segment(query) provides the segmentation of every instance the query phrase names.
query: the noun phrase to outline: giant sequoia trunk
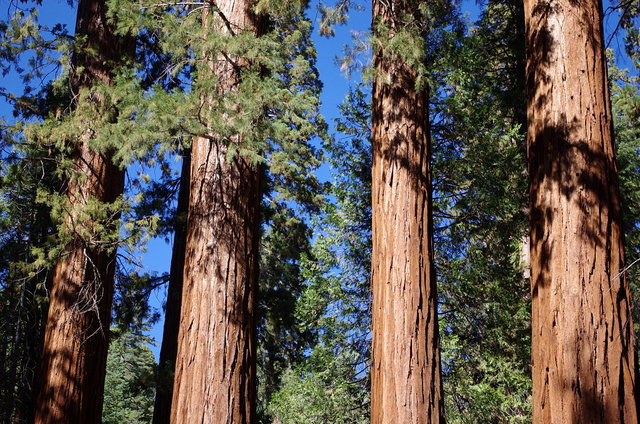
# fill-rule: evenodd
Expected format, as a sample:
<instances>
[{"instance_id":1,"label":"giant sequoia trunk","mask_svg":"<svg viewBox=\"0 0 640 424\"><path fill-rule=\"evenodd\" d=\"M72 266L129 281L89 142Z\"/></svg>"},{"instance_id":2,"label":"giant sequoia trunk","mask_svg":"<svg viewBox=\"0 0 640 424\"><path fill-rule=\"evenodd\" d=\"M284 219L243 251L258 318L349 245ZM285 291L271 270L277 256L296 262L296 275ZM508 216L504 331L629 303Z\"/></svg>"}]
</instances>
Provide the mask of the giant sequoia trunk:
<instances>
[{"instance_id":1,"label":"giant sequoia trunk","mask_svg":"<svg viewBox=\"0 0 640 424\"><path fill-rule=\"evenodd\" d=\"M430 149L427 89L416 91L415 84L416 72L400 58L383 55L378 45L374 54L375 79L373 87L372 124L373 151L372 190L372 215L373 248L372 259L373 314L371 422L375 424L408 423L440 423L442 414L442 400L435 275L433 263L432 208L430 172ZM392 14L412 13L405 2L392 0L390 5L383 1L373 0L374 30L379 19L392 30L388 37L393 37Z\"/></svg>"},{"instance_id":2,"label":"giant sequoia trunk","mask_svg":"<svg viewBox=\"0 0 640 424\"><path fill-rule=\"evenodd\" d=\"M624 274L620 275L624 262L617 170L612 132L612 121L604 50L601 4L595 0L577 2L570 0L526 0L527 53L528 129L531 214L531 253L533 373L533 417L535 423L637 423L635 343L629 301L629 291Z\"/></svg>"},{"instance_id":3,"label":"giant sequoia trunk","mask_svg":"<svg viewBox=\"0 0 640 424\"><path fill-rule=\"evenodd\" d=\"M206 137L197 137L193 140L190 195L183 294L171 419L171 423L252 423L255 419L255 294L258 277L258 261L260 182L258 166L237 154L231 160L227 153L229 142L241 144L241 136L233 136L230 141L211 134ZM224 0L216 3L216 9L204 14L203 24L215 31L257 31L257 24L251 9L252 2L240 0ZM209 69L219 80L217 91L220 96L238 88L242 58L222 56L209 59ZM216 101L216 95L205 101Z\"/></svg>"},{"instance_id":4,"label":"giant sequoia trunk","mask_svg":"<svg viewBox=\"0 0 640 424\"><path fill-rule=\"evenodd\" d=\"M35 423L93 424L101 421L103 391L107 351L115 266L115 249L105 249L75 234L53 272L49 310L38 379ZM81 50L73 55L72 91L82 101L101 102L96 96L85 96L81 93L97 82L111 84L113 66L124 58L129 50L115 35L107 23L105 2L97 0L79 0L75 35L87 37ZM88 119L82 139L73 151L73 173L80 177L70 177L67 186L70 215L67 219L67 228L88 228L95 224L78 217L74 211L93 199L107 203L113 202L123 191L124 172L114 165L110 154L93 150L88 143L92 132L91 123ZM116 216L110 225L117 230L118 220Z\"/></svg>"},{"instance_id":5,"label":"giant sequoia trunk","mask_svg":"<svg viewBox=\"0 0 640 424\"><path fill-rule=\"evenodd\" d=\"M167 294L162 342L159 359L159 377L156 392L154 407L153 424L168 424L170 419L173 390L173 380L177 351L177 342L181 313L182 292L185 258L187 218L189 203L189 194L191 155L188 149L183 155L183 160L174 228L174 239L170 269L170 276Z\"/></svg>"}]
</instances>

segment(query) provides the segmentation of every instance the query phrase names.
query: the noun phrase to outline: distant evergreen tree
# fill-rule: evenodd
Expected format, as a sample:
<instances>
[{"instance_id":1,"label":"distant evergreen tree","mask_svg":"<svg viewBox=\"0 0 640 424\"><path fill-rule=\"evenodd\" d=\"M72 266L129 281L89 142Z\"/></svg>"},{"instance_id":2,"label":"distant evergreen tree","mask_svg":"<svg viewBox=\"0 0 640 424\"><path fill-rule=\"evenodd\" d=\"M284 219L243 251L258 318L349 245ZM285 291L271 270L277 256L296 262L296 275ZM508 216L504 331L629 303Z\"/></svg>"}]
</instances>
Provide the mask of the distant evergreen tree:
<instances>
[{"instance_id":1,"label":"distant evergreen tree","mask_svg":"<svg viewBox=\"0 0 640 424\"><path fill-rule=\"evenodd\" d=\"M107 362L104 399L104 409L102 415L102 424L118 424L127 423L136 424L151 423L153 411L153 404L155 384L155 360L152 352L148 345L150 339L138 333L113 327L112 331Z\"/></svg>"},{"instance_id":2,"label":"distant evergreen tree","mask_svg":"<svg viewBox=\"0 0 640 424\"><path fill-rule=\"evenodd\" d=\"M32 420L34 405L32 389L38 361L42 347L42 334L47 308L47 288L50 283L50 264L37 261L37 252L46 246L55 230L49 208L38 201L38 191L44 186L54 189L60 182L55 176L55 162L48 156L48 152L35 146L24 146L19 150L12 150L13 158L4 157L0 162L0 280L0 401L3 423L20 423Z\"/></svg>"},{"instance_id":3,"label":"distant evergreen tree","mask_svg":"<svg viewBox=\"0 0 640 424\"><path fill-rule=\"evenodd\" d=\"M281 388L283 373L288 369L303 361L306 353L315 338L314 332L304 324L296 314L296 305L305 287L305 277L301 268L304 261L311 253L310 239L311 231L303 219L302 214L281 201L271 202L272 196L268 202L263 203L263 230L260 247L260 270L257 321L258 344L257 359L257 417L259 423L272 423L273 419L270 409L273 394Z\"/></svg>"},{"instance_id":4,"label":"distant evergreen tree","mask_svg":"<svg viewBox=\"0 0 640 424\"><path fill-rule=\"evenodd\" d=\"M371 214L370 189L371 185L370 104L366 87L356 87L349 94L341 106L342 117L337 121L337 134L325 143L324 148L331 167L334 180L329 188L323 214L312 220L316 235L311 253L302 260L304 278L309 282L297 302L296 314L303 327L315 334L315 344L305 360L291 365L285 376L280 390L275 394L269 410L282 423L364 423L369 421L370 296Z\"/></svg>"},{"instance_id":5,"label":"distant evergreen tree","mask_svg":"<svg viewBox=\"0 0 640 424\"><path fill-rule=\"evenodd\" d=\"M441 89L432 97L435 111L433 121L436 246L443 350L443 374L447 419L451 423L530 422L530 373L529 369L530 335L530 303L525 261L527 214L527 188L524 140L525 115L523 13L521 5L516 2L491 1L487 3L478 21L469 28L461 28L446 35L432 69Z\"/></svg>"},{"instance_id":6,"label":"distant evergreen tree","mask_svg":"<svg viewBox=\"0 0 640 424\"><path fill-rule=\"evenodd\" d=\"M625 256L628 269L625 274L635 300L640 292L640 265L636 262L640 256L640 157L638 153L640 149L640 76L633 76L633 71L620 69L616 64L612 52L610 52L609 69L609 76L611 87L611 97L615 139L617 148L617 161L619 170L621 201L625 239ZM636 300L632 304L632 310L634 322L640 322L640 301ZM640 66L640 61L637 56L634 61L636 73ZM636 339L640 330L640 326L636 325Z\"/></svg>"}]
</instances>

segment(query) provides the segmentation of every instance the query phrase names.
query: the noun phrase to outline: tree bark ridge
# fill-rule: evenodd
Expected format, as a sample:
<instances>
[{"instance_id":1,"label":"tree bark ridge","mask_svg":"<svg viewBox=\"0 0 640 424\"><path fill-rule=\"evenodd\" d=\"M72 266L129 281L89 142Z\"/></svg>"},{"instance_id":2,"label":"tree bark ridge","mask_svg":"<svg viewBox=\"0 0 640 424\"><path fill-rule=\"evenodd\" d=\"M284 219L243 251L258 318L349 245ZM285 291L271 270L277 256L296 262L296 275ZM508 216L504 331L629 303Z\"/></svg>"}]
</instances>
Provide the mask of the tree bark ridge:
<instances>
[{"instance_id":1,"label":"tree bark ridge","mask_svg":"<svg viewBox=\"0 0 640 424\"><path fill-rule=\"evenodd\" d=\"M624 276L614 278L623 268L624 258L617 170L604 48L601 4L594 0L579 2L568 0L526 0L528 120L528 137L531 213L533 416L534 422L555 423L637 423L635 339L630 310L630 293Z\"/></svg>"},{"instance_id":2,"label":"tree bark ridge","mask_svg":"<svg viewBox=\"0 0 640 424\"><path fill-rule=\"evenodd\" d=\"M373 241L372 264L373 314L371 421L375 424L408 423L442 423L442 398L435 276L433 265L433 234L430 165L430 149L427 89L415 91L416 72L400 58L385 56L378 46L374 52L374 67L376 74L373 87L372 110L373 165L372 172L372 233ZM392 22L389 9L380 1L373 1L374 28L377 19L388 25ZM392 2L397 9L407 6L401 2Z\"/></svg>"},{"instance_id":3,"label":"tree bark ridge","mask_svg":"<svg viewBox=\"0 0 640 424\"><path fill-rule=\"evenodd\" d=\"M182 307L176 364L171 423L225 423L230 424L253 423L255 419L256 354L255 301L258 277L258 251L260 220L260 169L238 153L230 160L228 156L229 143L242 144L243 140L239 134L226 140L215 134L193 139L189 209ZM242 31L258 32L259 28L250 3L242 0L225 0L216 3L217 10L204 12L203 25L232 36ZM219 80L216 92L204 99L204 105L215 100L216 93L222 96L238 88L241 76L239 66L246 66L244 59L221 55L217 58L209 58L208 69Z\"/></svg>"},{"instance_id":4,"label":"tree bark ridge","mask_svg":"<svg viewBox=\"0 0 640 424\"><path fill-rule=\"evenodd\" d=\"M154 405L153 424L168 424L170 420L173 391L174 375L177 352L177 343L181 312L184 267L185 263L187 218L189 206L189 193L191 158L190 150L184 150L183 155L183 160L174 228L174 237L167 294L162 342L158 365L158 382Z\"/></svg>"},{"instance_id":5,"label":"tree bark ridge","mask_svg":"<svg viewBox=\"0 0 640 424\"><path fill-rule=\"evenodd\" d=\"M101 246L74 233L73 240L66 246L63 258L57 264L53 272L49 309L44 338L44 345L37 378L35 423L93 424L101 422L104 383L115 268L115 248ZM71 79L72 95L83 101L93 101L100 108L99 100L81 93L97 83L111 85L115 66L127 59L134 45L129 40L117 37L107 20L105 2L94 0L80 0L78 6L75 35L86 37L80 49L73 53ZM66 228L92 228L93 222L80 220L75 211L94 199L105 204L114 202L124 191L124 171L113 163L111 152L98 152L88 145L93 131L91 122L87 122L82 139L73 149L73 172L77 175L69 178L67 187L68 205L71 211L66 220ZM119 213L106 226L116 232L119 225Z\"/></svg>"}]
</instances>

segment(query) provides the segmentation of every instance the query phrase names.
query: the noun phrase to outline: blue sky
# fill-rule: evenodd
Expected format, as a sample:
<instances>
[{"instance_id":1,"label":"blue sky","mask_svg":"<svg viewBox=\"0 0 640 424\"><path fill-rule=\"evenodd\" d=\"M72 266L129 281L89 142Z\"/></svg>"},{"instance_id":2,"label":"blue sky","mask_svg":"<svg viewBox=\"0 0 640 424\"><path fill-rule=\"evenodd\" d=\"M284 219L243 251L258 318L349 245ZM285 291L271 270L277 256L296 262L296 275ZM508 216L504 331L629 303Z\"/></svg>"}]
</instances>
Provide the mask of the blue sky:
<instances>
[{"instance_id":1,"label":"blue sky","mask_svg":"<svg viewBox=\"0 0 640 424\"><path fill-rule=\"evenodd\" d=\"M351 42L353 31L365 32L369 30L371 16L369 7L359 11L353 11L350 15L349 27L339 26L335 28L335 36L331 38L320 37L317 31L314 31L313 39L317 52L318 61L317 66L323 85L321 112L331 127L333 120L339 116L338 106L343 100L350 87L359 81L356 74L349 80L336 62L336 58L342 54L343 46ZM162 240L154 239L149 243L148 253L144 255L144 264L151 269L158 272L168 272L170 263L171 245ZM153 348L156 358L159 354L159 346L162 335L162 319L152 328L151 335L158 341L157 346ZM158 290L152 296L152 303L158 308L166 296L165 290ZM313 2L308 14L315 23L319 18L319 16ZM324 166L320 171L323 179L329 178L329 170Z\"/></svg>"},{"instance_id":2,"label":"blue sky","mask_svg":"<svg viewBox=\"0 0 640 424\"><path fill-rule=\"evenodd\" d=\"M316 30L313 37L318 53L318 60L317 65L324 88L321 98L322 104L321 112L327 121L331 125L334 119L338 117L338 106L342 101L350 86L359 80L355 79L349 80L336 63L336 57L342 54L343 46L350 42L354 31L366 32L369 28L370 22L370 9L364 9L360 11L353 10L350 14L349 27L339 26L335 28L335 36L331 38L320 37ZM139 253L145 271L159 274L168 273L170 264L172 240L168 243L162 238L154 238L146 245L146 252ZM73 32L75 21L75 8L69 6L66 0L47 0L39 7L39 24L52 26L57 23L66 24L69 31ZM22 83L15 72L10 72L0 83L0 87L17 95L22 94ZM150 334L156 341L156 345L151 348L158 359L163 324L162 317L152 328ZM155 290L150 299L152 306L160 310L166 296L166 288ZM11 107L0 98L0 117L11 121ZM309 15L315 23L319 18L314 1L309 11ZM149 173L152 178L160 175L154 175L154 169L144 171ZM0 11L4 18L10 8ZM322 171L328 179L328 170L324 167ZM138 169L130 169L130 173L136 174Z\"/></svg>"},{"instance_id":3,"label":"blue sky","mask_svg":"<svg viewBox=\"0 0 640 424\"><path fill-rule=\"evenodd\" d=\"M335 37L329 39L320 37L316 31L313 37L318 53L318 60L317 65L324 88L321 98L322 102L321 112L330 124L338 115L338 106L342 101L350 86L358 82L358 77L353 75L350 81L336 63L336 57L342 54L343 46L351 41L353 32L367 32L370 24L370 9L367 7L360 11L353 11L350 15L349 25L335 28ZM171 243L167 244L163 239L153 239L147 244L147 253L140 253L145 270L159 274L168 272L171 258ZM40 8L40 23L44 25L52 25L59 22L66 23L69 29L73 31L75 16L75 10L67 5L67 0L46 0ZM14 73L9 73L0 83L1 87L18 94L22 92L22 84ZM474 21L478 16L480 9L474 1L463 1L463 11L468 14L469 21ZM151 336L157 340L156 346L152 348L157 357L159 350L163 322L162 318L151 330ZM152 305L156 308L160 309L165 296L165 289L155 291L151 296ZM614 49L616 56L622 59L624 46L615 38L609 46ZM0 116L10 120L10 107L0 99ZM609 17L605 23L606 28L610 30L617 24L617 17L614 15ZM315 10L316 1L313 1L309 13L315 23L320 15ZM323 178L329 178L327 168L322 167ZM0 12L4 17L10 8L3 8ZM622 66L629 65L622 60ZM149 174L154 177L152 169Z\"/></svg>"}]
</instances>

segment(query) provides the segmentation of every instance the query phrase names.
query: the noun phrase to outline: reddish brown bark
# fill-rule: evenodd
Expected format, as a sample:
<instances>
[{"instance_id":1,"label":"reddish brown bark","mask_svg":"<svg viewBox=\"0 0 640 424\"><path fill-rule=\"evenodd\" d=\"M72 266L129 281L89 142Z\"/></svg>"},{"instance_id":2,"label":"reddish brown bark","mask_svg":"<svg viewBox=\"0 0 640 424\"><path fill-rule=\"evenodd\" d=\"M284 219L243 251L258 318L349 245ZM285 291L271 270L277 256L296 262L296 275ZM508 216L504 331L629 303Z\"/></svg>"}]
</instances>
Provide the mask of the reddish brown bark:
<instances>
[{"instance_id":1,"label":"reddish brown bark","mask_svg":"<svg viewBox=\"0 0 640 424\"><path fill-rule=\"evenodd\" d=\"M372 180L373 247L372 260L373 312L371 419L372 424L413 423L442 423L442 398L435 276L433 261L432 210L430 169L430 149L427 89L415 90L416 72L400 58L384 56L378 45L374 54L374 65L376 76L373 87L372 110L373 161ZM412 13L405 2L393 0L389 3L373 0L374 29L378 19L393 29L390 8L397 14Z\"/></svg>"},{"instance_id":2,"label":"reddish brown bark","mask_svg":"<svg viewBox=\"0 0 640 424\"><path fill-rule=\"evenodd\" d=\"M531 208L531 223L533 419L537 423L637 423L635 341L629 303L629 291L624 275L618 276L624 264L623 241L616 160L612 135L612 120L604 52L601 4L595 0L525 0L527 40L528 135Z\"/></svg>"},{"instance_id":3,"label":"reddish brown bark","mask_svg":"<svg viewBox=\"0 0 640 424\"><path fill-rule=\"evenodd\" d=\"M153 424L168 424L170 419L173 391L173 380L177 351L177 342L181 312L183 277L185 260L187 217L189 205L189 192L191 157L191 153L188 149L183 156L183 161L174 229L174 239L170 269L170 277L168 286L162 342L159 359L159 377L156 391L154 407Z\"/></svg>"},{"instance_id":4,"label":"reddish brown bark","mask_svg":"<svg viewBox=\"0 0 640 424\"><path fill-rule=\"evenodd\" d=\"M53 274L49 308L38 380L35 419L35 423L93 424L101 421L103 392L115 265L115 250L102 248L76 235L65 249L65 255L56 266ZM107 23L105 2L96 0L81 0L78 5L76 35L87 37L82 52L75 53L73 58L74 70L82 70L71 74L73 94L77 95L97 81L111 85L111 75L114 64L125 57L130 48L115 36ZM97 152L88 146L92 124L88 121L85 135L73 152L74 172L79 178L70 178L67 187L69 214L67 228L87 228L94 224L89 221L80 221L73 211L93 199L107 203L113 202L123 191L124 172L114 165L110 154ZM116 230L119 221L116 217L110 225Z\"/></svg>"},{"instance_id":5,"label":"reddish brown bark","mask_svg":"<svg viewBox=\"0 0 640 424\"><path fill-rule=\"evenodd\" d=\"M260 185L260 173L258 167L239 155L230 160L227 153L229 143L241 144L243 140L240 136L233 136L230 141L211 134L206 137L197 137L193 140L189 212L183 294L171 419L171 423L251 423L255 421L255 371L256 339L255 330L255 302L258 274L258 260ZM218 10L205 13L203 24L217 31L257 31L257 24L249 1L225 0L216 3ZM238 89L239 74L243 59L222 56L210 59L209 68L219 79L217 91L220 95Z\"/></svg>"}]
</instances>

